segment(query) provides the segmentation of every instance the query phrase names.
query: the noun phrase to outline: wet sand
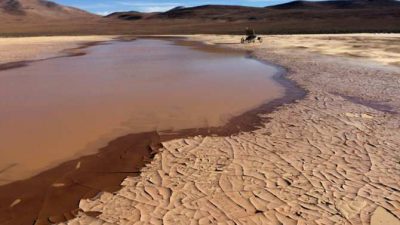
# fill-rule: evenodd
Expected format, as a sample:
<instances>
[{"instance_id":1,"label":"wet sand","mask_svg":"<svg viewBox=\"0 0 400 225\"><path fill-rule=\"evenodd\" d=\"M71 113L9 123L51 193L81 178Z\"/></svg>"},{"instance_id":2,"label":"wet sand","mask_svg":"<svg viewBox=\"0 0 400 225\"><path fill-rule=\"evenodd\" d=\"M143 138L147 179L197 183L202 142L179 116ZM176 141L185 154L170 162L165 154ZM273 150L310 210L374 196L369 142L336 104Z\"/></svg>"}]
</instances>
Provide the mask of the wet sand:
<instances>
[{"instance_id":1,"label":"wet sand","mask_svg":"<svg viewBox=\"0 0 400 225\"><path fill-rule=\"evenodd\" d=\"M228 110L231 114L222 118L216 118L214 114L206 117L210 119L205 125L203 120L197 120L193 123L189 120L177 120L172 117L166 127L160 127L159 132L142 133L135 135L129 135L119 138L100 150L99 154L85 157L65 163L53 169L44 172L32 178L0 187L1 198L5 204L1 208L2 223L11 224L22 224L39 215L38 225L61 221L70 218L73 214L72 210L77 208L78 201L82 198L93 196L100 191L113 191L118 190L120 182L128 175L137 174L144 163L148 162L156 150L160 139L164 141L176 138L210 133L227 135L236 132L254 129L254 125L261 124L256 114L264 113L285 102L302 96L302 92L297 93L297 90L293 89L282 99L269 95L270 91L279 91L271 87L267 90L272 81L264 82L257 80L258 84L265 90L253 89L257 91L257 95L262 94L259 99L252 97L251 101L246 101L247 106L240 105L240 97L234 98L234 103L230 104L228 98L231 94L222 95L224 102L216 102L214 109L222 108ZM240 114L248 107L253 107L273 98L279 99L242 115L231 119L227 125L217 128L186 130L175 132L160 132L173 125L178 126L171 129L175 130L190 127L217 127L223 124L236 114ZM251 82L251 76L257 75L257 67L260 66L260 74L265 78L267 68L273 68L254 60L250 74L246 76L247 82ZM294 85L289 82L280 79L280 73L276 73L275 78L277 82L288 87ZM211 57L213 61L218 62L218 58L224 58L225 62L229 65L229 56L226 51L224 55ZM137 124L145 124L150 122L142 117L142 121L133 121ZM206 116L207 111L197 108L196 112ZM240 78L231 73L228 77L221 77L221 79L232 78ZM235 58L244 53L228 53ZM207 51L221 52L221 49L212 48ZM191 90L197 95L201 96L192 85ZM213 94L213 88L207 88L208 94ZM196 97L186 95L185 98L192 100ZM235 68L236 74L244 73L239 69ZM246 97L251 92L247 91L242 97ZM235 90L240 90L240 86L234 86ZM191 102L184 102L186 106L190 106ZM203 77L208 84L212 81ZM179 115L186 115L181 109ZM144 129L154 130L152 126ZM147 43L138 43L143 47ZM207 97L207 103L213 102ZM224 93L219 88L217 93ZM21 68L27 70L30 66ZM212 70L207 73L213 75ZM212 110L215 114L219 110ZM178 95L175 99L181 100ZM202 102L197 99L196 103ZM202 48L198 44L197 48ZM209 60L210 55L206 55ZM197 86L200 82L195 82ZM228 90L228 86L223 89ZM48 191L43 192L44 188ZM252 60L242 59L248 61Z\"/></svg>"},{"instance_id":2,"label":"wet sand","mask_svg":"<svg viewBox=\"0 0 400 225\"><path fill-rule=\"evenodd\" d=\"M377 56L372 58L344 56L340 53L314 53L307 49L291 47L291 42L286 43L287 47L270 45L268 41L275 38L266 37L264 44L240 45L238 36L207 36L199 35L189 37L195 40L203 40L210 44L223 43L228 47L252 51L255 57L281 65L288 69L287 78L295 82L307 91L307 96L291 104L283 105L273 112L261 115L262 123L257 129L232 135L219 136L205 135L162 142L162 147L151 162L144 167L138 177L127 177L122 184L123 188L115 193L103 192L94 198L81 200L80 208L91 215L81 213L79 217L64 224L127 224L135 222L157 224L368 224L400 224L400 169L399 165L400 129L400 90L399 86L400 68L388 65L384 57L389 55L385 49L381 49L383 58ZM361 44L370 39L372 44L375 38L384 38L384 35L356 37L345 38ZM326 48L332 47L324 40L331 37L327 35L318 42ZM284 36L279 36L281 43L285 42ZM350 49L345 52L352 54L354 50ZM347 39L342 44L346 45Z\"/></svg>"}]
</instances>

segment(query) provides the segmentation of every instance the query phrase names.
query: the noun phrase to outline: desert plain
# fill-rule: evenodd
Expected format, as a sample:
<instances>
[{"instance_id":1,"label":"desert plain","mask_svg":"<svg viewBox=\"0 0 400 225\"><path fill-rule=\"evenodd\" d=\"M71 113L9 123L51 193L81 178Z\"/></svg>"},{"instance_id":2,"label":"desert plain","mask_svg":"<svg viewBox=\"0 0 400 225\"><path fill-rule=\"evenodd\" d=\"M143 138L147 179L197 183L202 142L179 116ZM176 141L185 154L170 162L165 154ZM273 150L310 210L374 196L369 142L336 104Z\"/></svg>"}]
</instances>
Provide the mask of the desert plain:
<instances>
[{"instance_id":1,"label":"desert plain","mask_svg":"<svg viewBox=\"0 0 400 225\"><path fill-rule=\"evenodd\" d=\"M199 135L173 139L163 142L152 159L142 168L137 176L129 176L122 183L119 191L102 191L92 198L81 199L76 217L59 224L374 224L400 224L400 88L400 48L400 34L350 34L346 35L279 35L263 36L264 43L239 45L240 36L230 35L191 35L184 38L208 44L249 51L252 57L278 66L285 70L284 78L296 83L306 94L303 98L275 107L272 112L257 115L261 120L254 129L227 135ZM0 52L13 52L1 56L2 64L57 56L66 49L77 47L82 43L112 40L112 36L92 36L88 37L56 37L15 39L5 38L0 39ZM5 204L9 212L23 203L24 199L17 198ZM48 188L62 188L62 184L57 183ZM50 219L35 222L41 224L49 223Z\"/></svg>"}]
</instances>

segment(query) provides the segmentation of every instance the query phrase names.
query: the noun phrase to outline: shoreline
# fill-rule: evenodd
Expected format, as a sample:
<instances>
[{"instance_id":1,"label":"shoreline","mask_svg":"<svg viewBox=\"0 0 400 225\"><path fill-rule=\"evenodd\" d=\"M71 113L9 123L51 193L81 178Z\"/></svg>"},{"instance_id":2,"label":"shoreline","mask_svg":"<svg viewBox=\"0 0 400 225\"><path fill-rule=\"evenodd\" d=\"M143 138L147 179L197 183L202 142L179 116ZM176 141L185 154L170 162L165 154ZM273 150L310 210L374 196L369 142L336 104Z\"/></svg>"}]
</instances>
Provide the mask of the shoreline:
<instances>
[{"instance_id":1,"label":"shoreline","mask_svg":"<svg viewBox=\"0 0 400 225\"><path fill-rule=\"evenodd\" d=\"M121 223L134 222L174 224L184 221L196 223L203 223L306 224L310 223L331 224L400 224L400 214L399 157L397 151L400 145L399 134L399 115L361 102L351 101L339 95L354 97L373 102L383 102L396 112L400 109L398 82L400 70L372 64L365 60L366 65L355 64L350 57L334 57L297 50L276 48L265 45L228 45L228 47L253 50L256 57L281 65L288 68L288 79L293 80L309 92L306 97L291 104L287 104L266 115L261 115L267 122L253 131L222 137L210 136L199 136L163 142L163 148L144 169L139 177L126 177L121 190L113 193L103 192L91 199L82 199L80 203L81 213L78 218L62 224L87 223ZM237 37L227 36L200 36L191 37L195 40L216 44L223 39L232 42ZM97 212L92 216L84 213Z\"/></svg>"},{"instance_id":2,"label":"shoreline","mask_svg":"<svg viewBox=\"0 0 400 225\"><path fill-rule=\"evenodd\" d=\"M200 128L183 130L160 134L156 132L150 132L127 135L113 140L105 147L100 149L98 153L65 162L51 169L45 171L31 178L5 185L0 187L0 195L4 205L0 206L0 216L7 225L10 218L17 217L22 222L33 214L39 215L39 220L34 224L44 224L62 222L75 217L80 199L94 197L98 192L103 191L113 192L119 190L120 184L126 176L138 174L157 152L163 142L179 138L185 138L200 135L227 136L256 129L264 120L257 115L271 112L281 105L289 103L304 97L305 93L298 89L294 83L285 79L284 71L281 71L272 78L285 88L285 96L263 105L231 119L225 126L214 128ZM98 43L91 42L68 51L68 55L52 57L54 58L77 56L84 54L82 50ZM45 194L39 194L45 188L50 192ZM202 48L201 44L192 46ZM135 148L134 152L127 150ZM27 188L31 191L26 193ZM217 47L222 50L225 48ZM33 61L25 61L28 63Z\"/></svg>"},{"instance_id":3,"label":"shoreline","mask_svg":"<svg viewBox=\"0 0 400 225\"><path fill-rule=\"evenodd\" d=\"M82 56L87 54L84 50L93 46L101 45L102 44L106 44L107 42L115 40L116 39L110 39L112 40L96 41L95 41L83 43L77 46L78 47L64 49L59 52L58 55L46 58L44 58L33 60L26 60L11 62L4 63L0 64L0 71L1 71L18 68L22 67L27 66L31 63L34 63L49 60L67 57L75 57Z\"/></svg>"}]
</instances>

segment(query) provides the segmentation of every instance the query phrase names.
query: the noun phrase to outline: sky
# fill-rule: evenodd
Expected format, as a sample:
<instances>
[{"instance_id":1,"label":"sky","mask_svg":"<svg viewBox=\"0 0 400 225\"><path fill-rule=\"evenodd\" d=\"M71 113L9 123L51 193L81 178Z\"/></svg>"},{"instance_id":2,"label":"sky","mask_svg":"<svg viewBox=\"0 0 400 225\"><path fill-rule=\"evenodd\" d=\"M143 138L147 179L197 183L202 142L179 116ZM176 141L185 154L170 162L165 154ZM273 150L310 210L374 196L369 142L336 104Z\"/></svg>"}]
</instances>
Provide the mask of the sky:
<instances>
[{"instance_id":1,"label":"sky","mask_svg":"<svg viewBox=\"0 0 400 225\"><path fill-rule=\"evenodd\" d=\"M209 4L237 5L256 6L260 7L287 2L290 0L52 0L60 4L71 6L83 9L90 12L102 15L106 15L113 12L120 11L129 11L152 12L157 12L166 11L175 7L179 6L183 6L188 7Z\"/></svg>"}]
</instances>

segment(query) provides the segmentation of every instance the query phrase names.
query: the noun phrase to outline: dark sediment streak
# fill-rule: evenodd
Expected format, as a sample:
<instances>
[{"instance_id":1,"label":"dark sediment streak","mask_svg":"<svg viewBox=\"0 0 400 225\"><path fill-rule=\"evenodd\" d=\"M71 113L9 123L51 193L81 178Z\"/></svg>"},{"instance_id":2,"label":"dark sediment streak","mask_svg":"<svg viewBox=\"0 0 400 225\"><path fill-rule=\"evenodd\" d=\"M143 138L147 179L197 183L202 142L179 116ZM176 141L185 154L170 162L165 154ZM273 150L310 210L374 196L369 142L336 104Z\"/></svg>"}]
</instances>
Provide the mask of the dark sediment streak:
<instances>
[{"instance_id":1,"label":"dark sediment streak","mask_svg":"<svg viewBox=\"0 0 400 225\"><path fill-rule=\"evenodd\" d=\"M291 103L304 97L306 93L293 82L284 78L286 71L282 69L273 78L286 89L285 97L269 102L232 119L225 125L221 127L190 129L160 133L154 132L131 134L113 140L105 147L100 149L98 153L66 162L52 169L43 172L31 178L5 185L0 187L0 223L5 225L46 224L61 222L74 217L78 211L79 199L93 197L102 191L114 192L120 189L120 183L128 176L136 176L140 173L140 169L146 165L158 151L162 147L161 142L198 135L212 135L227 136L243 132L253 131L267 120L258 116L260 114L266 114L271 112L281 105ZM214 51L225 51L220 47L211 47L200 43L190 42L178 38L177 43L192 46L196 48ZM100 43L89 43L78 48L67 51L68 56L78 56L86 53L82 50L88 47ZM17 199L21 199L21 202L12 207L9 206Z\"/></svg>"},{"instance_id":2,"label":"dark sediment streak","mask_svg":"<svg viewBox=\"0 0 400 225\"><path fill-rule=\"evenodd\" d=\"M385 104L385 102L376 101L370 100L366 100L359 97L349 96L336 93L333 93L337 95L338 95L351 102L369 107L379 111L388 113L393 114L397 114L396 110L388 104Z\"/></svg>"},{"instance_id":3,"label":"dark sediment streak","mask_svg":"<svg viewBox=\"0 0 400 225\"><path fill-rule=\"evenodd\" d=\"M53 59L67 57L73 57L86 55L85 49L89 48L89 47L97 45L106 44L106 42L104 41L95 41L91 42L88 42L81 45L75 48L67 49L63 51L61 51L61 55L59 56L51 57L43 59L33 60L28 60L13 62L0 64L0 71L1 71L18 68L28 66L30 63L43 61Z\"/></svg>"}]
</instances>

